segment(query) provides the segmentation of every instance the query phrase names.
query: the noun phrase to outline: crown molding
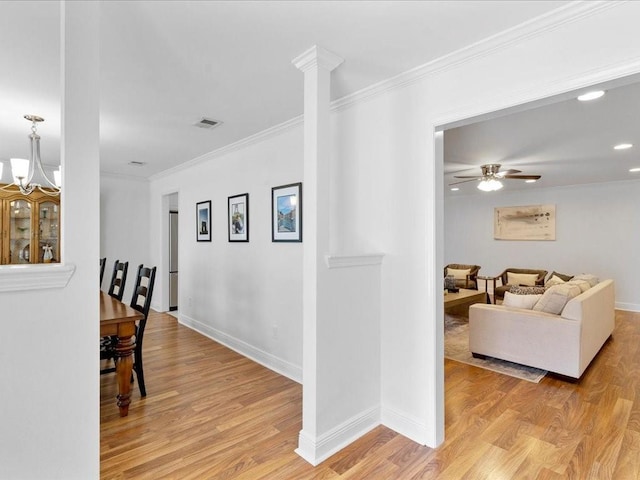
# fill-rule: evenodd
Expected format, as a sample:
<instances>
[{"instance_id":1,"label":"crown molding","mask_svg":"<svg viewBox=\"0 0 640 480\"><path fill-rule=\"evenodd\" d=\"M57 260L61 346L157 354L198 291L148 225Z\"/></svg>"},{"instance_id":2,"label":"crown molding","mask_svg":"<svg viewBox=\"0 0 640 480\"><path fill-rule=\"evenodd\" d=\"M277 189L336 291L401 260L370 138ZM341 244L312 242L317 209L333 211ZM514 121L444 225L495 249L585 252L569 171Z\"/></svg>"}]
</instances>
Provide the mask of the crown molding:
<instances>
[{"instance_id":1,"label":"crown molding","mask_svg":"<svg viewBox=\"0 0 640 480\"><path fill-rule=\"evenodd\" d=\"M344 59L333 53L321 47L314 45L303 53L292 60L292 64L301 71L305 72L312 68L317 66L328 71L332 71L345 61Z\"/></svg>"},{"instance_id":2,"label":"crown molding","mask_svg":"<svg viewBox=\"0 0 640 480\"><path fill-rule=\"evenodd\" d=\"M153 181L168 177L181 171L187 169L204 162L217 158L258 143L270 138L286 132L302 124L304 115L300 115L290 120L269 128L250 136L236 142L207 153L184 163L158 173L149 177L149 181Z\"/></svg>"},{"instance_id":3,"label":"crown molding","mask_svg":"<svg viewBox=\"0 0 640 480\"><path fill-rule=\"evenodd\" d=\"M340 110L373 97L417 82L427 76L445 71L467 62L489 55L496 51L508 48L530 38L536 37L565 25L582 19L625 3L624 1L600 1L575 1L503 31L493 35L429 62L332 102L332 111Z\"/></svg>"}]
</instances>

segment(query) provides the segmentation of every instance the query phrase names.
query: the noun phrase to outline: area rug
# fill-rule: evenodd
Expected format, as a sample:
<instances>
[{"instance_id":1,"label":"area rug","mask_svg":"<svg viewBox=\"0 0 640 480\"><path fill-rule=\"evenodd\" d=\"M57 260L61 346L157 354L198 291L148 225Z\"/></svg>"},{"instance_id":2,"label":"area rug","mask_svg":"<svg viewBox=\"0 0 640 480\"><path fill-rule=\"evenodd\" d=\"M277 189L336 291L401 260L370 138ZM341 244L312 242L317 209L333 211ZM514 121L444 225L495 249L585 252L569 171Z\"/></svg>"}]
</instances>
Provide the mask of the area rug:
<instances>
[{"instance_id":1,"label":"area rug","mask_svg":"<svg viewBox=\"0 0 640 480\"><path fill-rule=\"evenodd\" d=\"M449 359L514 377L535 383L539 383L544 376L546 375L547 371L510 362L490 357L484 359L474 358L469 350L469 330L468 319L460 316L445 314L445 357Z\"/></svg>"}]
</instances>

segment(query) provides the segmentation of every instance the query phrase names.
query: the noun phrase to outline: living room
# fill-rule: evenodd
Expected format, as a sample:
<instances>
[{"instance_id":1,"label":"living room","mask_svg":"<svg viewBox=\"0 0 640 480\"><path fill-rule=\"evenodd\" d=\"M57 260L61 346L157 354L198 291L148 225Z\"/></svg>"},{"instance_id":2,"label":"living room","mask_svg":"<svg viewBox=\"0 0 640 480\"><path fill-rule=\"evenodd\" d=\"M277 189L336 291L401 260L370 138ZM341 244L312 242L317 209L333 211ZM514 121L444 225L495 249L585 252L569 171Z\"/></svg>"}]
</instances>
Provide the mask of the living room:
<instances>
[{"instance_id":1,"label":"living room","mask_svg":"<svg viewBox=\"0 0 640 480\"><path fill-rule=\"evenodd\" d=\"M587 273L616 280L616 308L640 312L637 293L640 282L631 264L638 235L633 219L640 200L640 157L637 151L640 142L632 119L640 107L640 85L632 78L620 85L609 88L602 85L589 87L556 103L524 108L519 112L495 116L491 119L446 131L444 135L445 189L444 218L445 265L451 263L481 265L479 276L497 276L509 267L539 269L575 275ZM494 235L494 210L499 207L542 205L555 205L555 238L550 241L517 241L496 239ZM503 179L504 188L494 192L483 192L477 189L478 181L458 179L454 176L478 175L482 163L502 163L501 170L518 169L524 175L543 174L536 182L527 183L521 179ZM605 95L595 100L580 102L574 97L588 90L603 90ZM632 148L616 150L614 146L623 142L632 144ZM480 288L485 289L484 281L480 280Z\"/></svg>"}]
</instances>

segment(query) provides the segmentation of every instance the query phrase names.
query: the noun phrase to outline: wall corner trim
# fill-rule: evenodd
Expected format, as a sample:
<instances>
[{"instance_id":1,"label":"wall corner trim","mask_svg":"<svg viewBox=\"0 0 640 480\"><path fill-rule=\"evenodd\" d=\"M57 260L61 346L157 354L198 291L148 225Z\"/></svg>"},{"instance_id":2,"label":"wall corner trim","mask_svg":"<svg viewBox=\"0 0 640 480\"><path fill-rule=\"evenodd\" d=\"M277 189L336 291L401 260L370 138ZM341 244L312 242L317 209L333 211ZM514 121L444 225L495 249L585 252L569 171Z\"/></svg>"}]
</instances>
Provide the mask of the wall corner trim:
<instances>
[{"instance_id":1,"label":"wall corner trim","mask_svg":"<svg viewBox=\"0 0 640 480\"><path fill-rule=\"evenodd\" d=\"M369 254L363 254L343 255L331 254L325 255L325 261L328 268L342 268L357 267L377 265L381 264L384 257L384 253L371 253Z\"/></svg>"},{"instance_id":2,"label":"wall corner trim","mask_svg":"<svg viewBox=\"0 0 640 480\"><path fill-rule=\"evenodd\" d=\"M0 292L10 292L36 290L55 288L65 288L75 271L75 265L71 264L35 264L33 265L6 265L0 267Z\"/></svg>"}]
</instances>

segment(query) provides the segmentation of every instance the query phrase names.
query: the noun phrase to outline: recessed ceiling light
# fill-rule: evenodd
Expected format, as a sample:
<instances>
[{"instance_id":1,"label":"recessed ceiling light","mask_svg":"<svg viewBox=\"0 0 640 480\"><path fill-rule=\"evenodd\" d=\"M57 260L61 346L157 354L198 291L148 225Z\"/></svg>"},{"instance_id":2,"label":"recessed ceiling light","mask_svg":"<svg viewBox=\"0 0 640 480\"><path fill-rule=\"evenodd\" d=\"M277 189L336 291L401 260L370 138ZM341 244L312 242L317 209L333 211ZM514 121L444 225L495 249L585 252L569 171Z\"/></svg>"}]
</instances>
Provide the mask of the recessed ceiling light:
<instances>
[{"instance_id":1,"label":"recessed ceiling light","mask_svg":"<svg viewBox=\"0 0 640 480\"><path fill-rule=\"evenodd\" d=\"M616 150L623 150L628 149L633 147L633 144L627 143L623 143L621 144L615 145L613 148Z\"/></svg>"},{"instance_id":2,"label":"recessed ceiling light","mask_svg":"<svg viewBox=\"0 0 640 480\"><path fill-rule=\"evenodd\" d=\"M459 187L454 187L449 190L453 191L459 191Z\"/></svg>"},{"instance_id":3,"label":"recessed ceiling light","mask_svg":"<svg viewBox=\"0 0 640 480\"><path fill-rule=\"evenodd\" d=\"M629 172L636 173L636 172L640 172L640 167L635 167L637 168L633 168L629 169Z\"/></svg>"},{"instance_id":4,"label":"recessed ceiling light","mask_svg":"<svg viewBox=\"0 0 640 480\"><path fill-rule=\"evenodd\" d=\"M601 90L593 90L595 91L590 91L577 97L578 101L589 101L594 100L601 97L605 94L605 92Z\"/></svg>"},{"instance_id":5,"label":"recessed ceiling light","mask_svg":"<svg viewBox=\"0 0 640 480\"><path fill-rule=\"evenodd\" d=\"M532 179L525 180L525 183L534 183L538 180L533 179Z\"/></svg>"}]
</instances>

